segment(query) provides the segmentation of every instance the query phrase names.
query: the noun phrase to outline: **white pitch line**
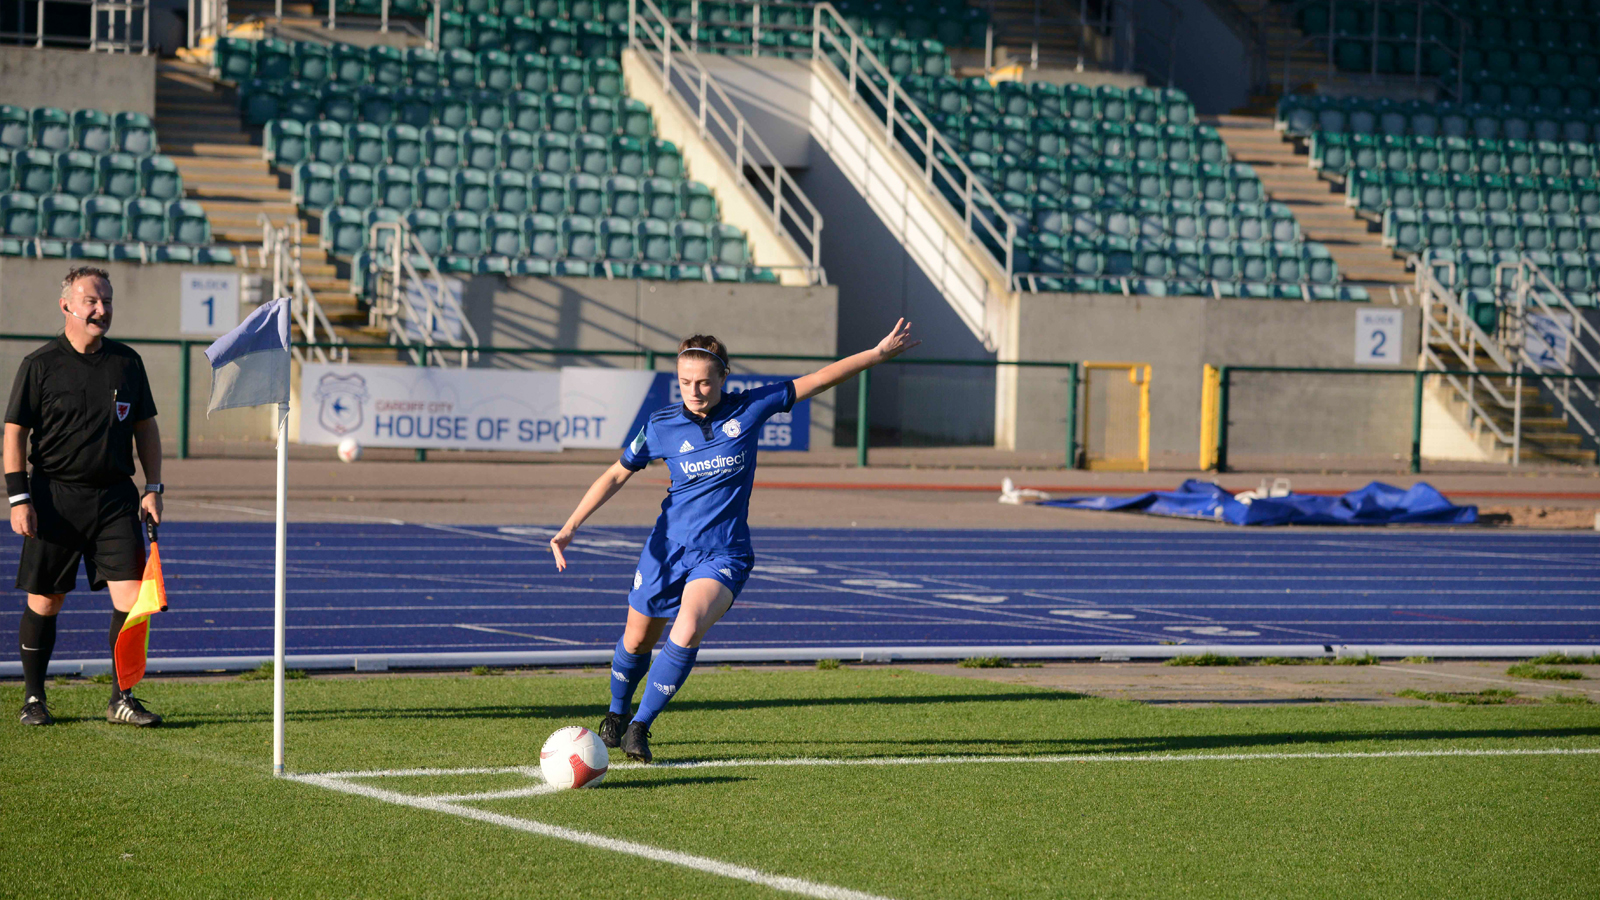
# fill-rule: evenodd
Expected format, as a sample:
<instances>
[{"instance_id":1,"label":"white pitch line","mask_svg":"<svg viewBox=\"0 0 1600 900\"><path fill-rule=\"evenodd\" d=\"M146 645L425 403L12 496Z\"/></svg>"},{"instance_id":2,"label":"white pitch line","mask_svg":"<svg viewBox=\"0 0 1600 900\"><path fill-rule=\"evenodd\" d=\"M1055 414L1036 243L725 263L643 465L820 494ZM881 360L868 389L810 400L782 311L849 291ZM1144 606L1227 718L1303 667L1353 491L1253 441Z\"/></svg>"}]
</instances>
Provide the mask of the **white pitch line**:
<instances>
[{"instance_id":1,"label":"white pitch line","mask_svg":"<svg viewBox=\"0 0 1600 900\"><path fill-rule=\"evenodd\" d=\"M755 884L781 891L824 900L889 900L881 896L801 879L778 875L705 857L693 855L526 819L503 815L430 798L413 796L317 775L288 775L290 779L331 790L370 798L393 804L447 814L538 835L629 855Z\"/></svg>"},{"instance_id":2,"label":"white pitch line","mask_svg":"<svg viewBox=\"0 0 1600 900\"><path fill-rule=\"evenodd\" d=\"M1420 675L1476 681L1525 688L1536 688L1550 690L1573 690L1589 694L1600 695L1600 690L1577 687L1566 682L1550 683L1541 683L1534 681L1516 681L1410 668L1388 664L1378 664L1377 668L1399 671Z\"/></svg>"},{"instance_id":3,"label":"white pitch line","mask_svg":"<svg viewBox=\"0 0 1600 900\"><path fill-rule=\"evenodd\" d=\"M546 783L531 786L488 792L457 794L427 795L425 799L441 802L472 802L505 799L514 799L541 795L555 792L559 789Z\"/></svg>"}]
</instances>

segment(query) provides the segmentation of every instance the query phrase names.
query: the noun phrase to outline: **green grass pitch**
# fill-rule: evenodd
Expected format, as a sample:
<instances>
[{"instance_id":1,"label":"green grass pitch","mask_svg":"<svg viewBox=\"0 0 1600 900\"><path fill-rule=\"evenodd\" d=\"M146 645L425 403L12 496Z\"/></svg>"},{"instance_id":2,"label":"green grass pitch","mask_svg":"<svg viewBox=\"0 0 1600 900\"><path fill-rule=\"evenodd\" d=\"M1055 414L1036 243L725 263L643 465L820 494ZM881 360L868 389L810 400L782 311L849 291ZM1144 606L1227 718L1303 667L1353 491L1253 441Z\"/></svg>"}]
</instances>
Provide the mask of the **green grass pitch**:
<instances>
[{"instance_id":1,"label":"green grass pitch","mask_svg":"<svg viewBox=\"0 0 1600 900\"><path fill-rule=\"evenodd\" d=\"M1100 761L849 766L614 767L599 789L466 803L477 809L873 895L896 898L1217 897L1600 897L1600 755L1344 756L1372 752L1600 748L1600 705L1163 707L882 668L726 671L706 666L689 682L654 729L658 760L1024 756L1114 757ZM0 725L0 882L37 897L631 897L646 898L794 896L742 880L270 776L270 682L153 682L140 691L170 724L145 732L104 722L105 685L53 686L56 728ZM290 683L287 743L292 771L535 766L542 740L558 726L599 720L604 677L533 676L312 679ZM408 795L474 793L534 784L522 775L486 774L352 780ZM1247 756L1187 762L1126 760L1133 755ZM0 709L20 706L19 687L0 688ZM1333 758L1257 759L1260 754L1340 753Z\"/></svg>"}]
</instances>

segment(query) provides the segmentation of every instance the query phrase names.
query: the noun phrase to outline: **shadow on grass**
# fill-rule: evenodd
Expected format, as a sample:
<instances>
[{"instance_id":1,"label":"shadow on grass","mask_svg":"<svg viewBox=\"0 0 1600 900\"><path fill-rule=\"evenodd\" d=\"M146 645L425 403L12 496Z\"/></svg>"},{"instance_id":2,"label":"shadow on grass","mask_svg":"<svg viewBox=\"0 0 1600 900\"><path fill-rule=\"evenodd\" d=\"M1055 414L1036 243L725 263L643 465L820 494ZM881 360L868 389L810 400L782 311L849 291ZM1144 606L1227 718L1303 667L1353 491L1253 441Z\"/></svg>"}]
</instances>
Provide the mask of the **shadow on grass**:
<instances>
[{"instance_id":1,"label":"shadow on grass","mask_svg":"<svg viewBox=\"0 0 1600 900\"><path fill-rule=\"evenodd\" d=\"M714 775L654 777L634 780L635 775L653 772L648 768L617 771L603 783L602 788L608 792L620 790L649 790L684 785L696 785L734 783L752 780L748 777L738 776ZM655 770L655 772L670 772L670 769ZM619 781L613 778L627 779Z\"/></svg>"}]
</instances>

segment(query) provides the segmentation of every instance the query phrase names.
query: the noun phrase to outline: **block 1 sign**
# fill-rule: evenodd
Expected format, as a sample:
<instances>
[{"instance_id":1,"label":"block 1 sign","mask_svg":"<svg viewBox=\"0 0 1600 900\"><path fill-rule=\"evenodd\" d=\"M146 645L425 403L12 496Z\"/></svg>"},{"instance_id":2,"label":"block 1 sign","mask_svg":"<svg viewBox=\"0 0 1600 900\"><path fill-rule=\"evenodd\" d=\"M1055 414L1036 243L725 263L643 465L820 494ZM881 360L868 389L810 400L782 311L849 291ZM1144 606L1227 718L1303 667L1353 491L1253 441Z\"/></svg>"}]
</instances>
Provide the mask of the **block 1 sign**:
<instances>
[{"instance_id":1,"label":"block 1 sign","mask_svg":"<svg viewBox=\"0 0 1600 900\"><path fill-rule=\"evenodd\" d=\"M180 304L180 331L185 334L220 335L236 327L239 321L239 277L236 272L182 272Z\"/></svg>"},{"instance_id":2,"label":"block 1 sign","mask_svg":"<svg viewBox=\"0 0 1600 900\"><path fill-rule=\"evenodd\" d=\"M1355 362L1362 365L1400 365L1402 360L1401 347L1403 336L1403 311L1398 309L1358 309L1356 313Z\"/></svg>"}]
</instances>

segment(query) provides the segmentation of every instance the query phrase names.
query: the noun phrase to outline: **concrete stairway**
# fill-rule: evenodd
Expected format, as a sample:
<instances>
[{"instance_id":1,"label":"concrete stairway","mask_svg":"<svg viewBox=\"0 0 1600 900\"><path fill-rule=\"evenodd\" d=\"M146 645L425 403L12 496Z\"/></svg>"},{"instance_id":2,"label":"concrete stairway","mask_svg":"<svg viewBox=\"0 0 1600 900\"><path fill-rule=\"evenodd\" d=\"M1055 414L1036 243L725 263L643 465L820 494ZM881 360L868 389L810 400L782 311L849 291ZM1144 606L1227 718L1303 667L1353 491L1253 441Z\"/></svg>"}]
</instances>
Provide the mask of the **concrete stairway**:
<instances>
[{"instance_id":1,"label":"concrete stairway","mask_svg":"<svg viewBox=\"0 0 1600 900\"><path fill-rule=\"evenodd\" d=\"M211 223L215 243L248 247L252 256L240 262L261 266L262 217L279 227L299 215L289 192L289 173L274 171L262 157L258 135L249 134L241 124L235 106L222 86L212 81L206 66L165 60L158 65L155 121L163 151L174 159L183 177L186 197L201 203ZM302 237L301 266L304 277L337 331L345 340L370 341L371 336L363 332L368 317L351 291L348 278L340 276L333 260L328 258L313 234Z\"/></svg>"},{"instance_id":2,"label":"concrete stairway","mask_svg":"<svg viewBox=\"0 0 1600 900\"><path fill-rule=\"evenodd\" d=\"M1005 55L1007 62L1029 64L1032 42L1037 38L1039 45L1039 63L1057 66L1077 64L1081 47L1085 68L1096 68L1094 47L1083 47L1083 30L1060 21L1035 24L1035 0L996 0L992 8L991 22L994 33L997 65L1001 63L1000 56ZM1078 12L1077 3L1070 4L1070 12L1066 0L1045 0L1039 13L1042 17L1075 18Z\"/></svg>"},{"instance_id":3,"label":"concrete stairway","mask_svg":"<svg viewBox=\"0 0 1600 900\"><path fill-rule=\"evenodd\" d=\"M1522 401L1520 462L1525 465L1542 463L1592 465L1596 462L1595 453L1582 447L1582 436L1569 424L1555 404L1543 398L1539 386L1526 379L1521 389ZM1467 429L1493 461L1510 462L1513 448L1497 438L1478 418L1464 397L1452 385L1438 377L1428 387ZM1503 434L1512 435L1515 427L1515 412L1497 405L1486 389L1474 383L1474 399ZM1468 363L1446 343L1434 342L1430 346L1449 369L1468 369ZM1514 380L1507 375L1492 378L1495 389L1503 397L1510 399L1516 392ZM1494 371L1496 366L1486 353L1479 351L1475 364L1478 370ZM1435 308L1436 321L1445 324L1445 312Z\"/></svg>"},{"instance_id":4,"label":"concrete stairway","mask_svg":"<svg viewBox=\"0 0 1600 900\"><path fill-rule=\"evenodd\" d=\"M1396 289L1414 282L1404 263L1383 245L1372 223L1357 217L1344 204L1345 194L1308 167L1308 157L1301 154L1274 129L1270 118L1228 115L1205 120L1214 125L1235 160L1252 165L1271 199L1288 205L1299 221L1305 238L1325 244L1336 261L1344 281L1386 294L1390 286Z\"/></svg>"}]
</instances>

